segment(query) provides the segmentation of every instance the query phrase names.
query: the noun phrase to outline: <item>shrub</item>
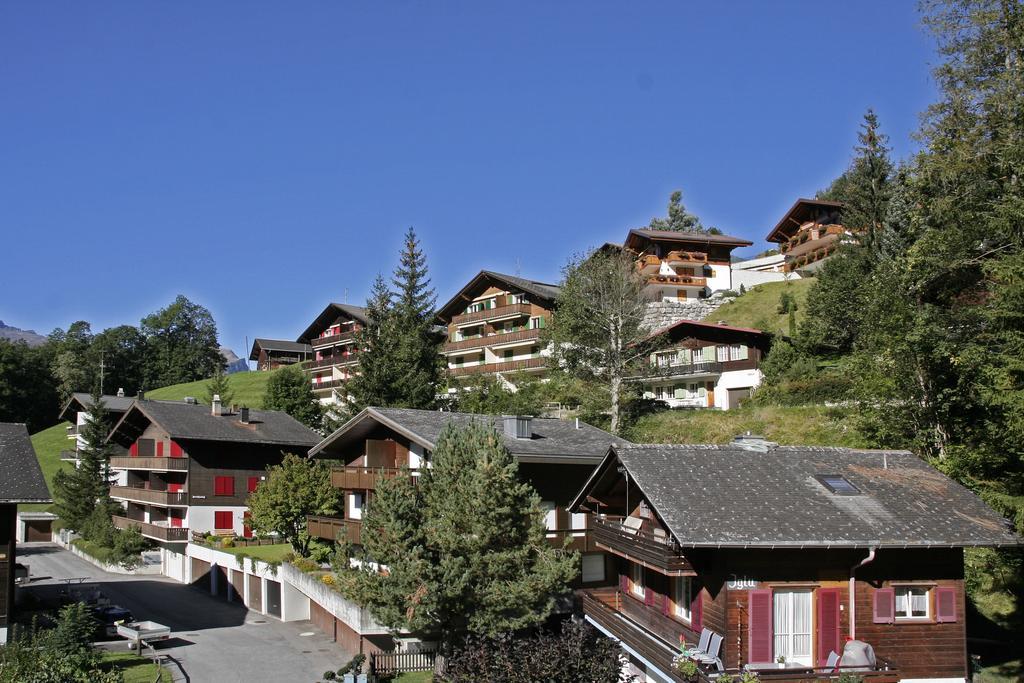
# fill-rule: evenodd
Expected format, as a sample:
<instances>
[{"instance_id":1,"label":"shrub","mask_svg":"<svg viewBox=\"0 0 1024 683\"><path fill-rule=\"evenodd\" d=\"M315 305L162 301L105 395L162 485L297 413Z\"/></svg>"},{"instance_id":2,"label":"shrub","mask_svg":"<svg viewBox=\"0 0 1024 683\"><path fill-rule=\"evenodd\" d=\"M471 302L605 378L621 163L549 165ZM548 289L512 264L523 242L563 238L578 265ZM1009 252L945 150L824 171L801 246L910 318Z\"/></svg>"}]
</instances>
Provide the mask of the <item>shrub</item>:
<instances>
[{"instance_id":1,"label":"shrub","mask_svg":"<svg viewBox=\"0 0 1024 683\"><path fill-rule=\"evenodd\" d=\"M299 556L294 558L291 563L295 568L304 573L310 573L319 570L320 568L319 564L308 558Z\"/></svg>"},{"instance_id":2,"label":"shrub","mask_svg":"<svg viewBox=\"0 0 1024 683\"><path fill-rule=\"evenodd\" d=\"M233 548L235 545L233 537L225 537L221 539L220 544L222 548Z\"/></svg>"},{"instance_id":3,"label":"shrub","mask_svg":"<svg viewBox=\"0 0 1024 683\"><path fill-rule=\"evenodd\" d=\"M336 582L335 577L331 574L325 574L320 577L321 582L329 586L334 586Z\"/></svg>"},{"instance_id":4,"label":"shrub","mask_svg":"<svg viewBox=\"0 0 1024 683\"><path fill-rule=\"evenodd\" d=\"M724 290L719 293L722 298L729 297L733 298L737 297L741 294L734 290Z\"/></svg>"}]
</instances>

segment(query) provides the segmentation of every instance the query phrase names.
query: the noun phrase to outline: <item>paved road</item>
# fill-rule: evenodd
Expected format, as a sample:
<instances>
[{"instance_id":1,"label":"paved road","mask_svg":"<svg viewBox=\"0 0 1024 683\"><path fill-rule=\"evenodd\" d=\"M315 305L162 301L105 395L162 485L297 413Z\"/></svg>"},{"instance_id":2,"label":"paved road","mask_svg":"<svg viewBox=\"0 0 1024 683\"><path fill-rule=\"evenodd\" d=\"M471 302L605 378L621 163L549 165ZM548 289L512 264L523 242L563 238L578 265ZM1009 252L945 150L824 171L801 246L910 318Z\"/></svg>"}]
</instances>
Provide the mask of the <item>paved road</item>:
<instances>
[{"instance_id":1,"label":"paved road","mask_svg":"<svg viewBox=\"0 0 1024 683\"><path fill-rule=\"evenodd\" d=\"M137 619L152 620L172 627L172 639L157 646L158 653L174 658L168 664L175 674L175 680L199 683L283 681L301 683L318 681L325 670L338 668L351 657L308 621L283 623L272 617L264 616L161 576L133 576L109 574L56 545L47 543L25 543L18 546L18 559L29 566L33 579L30 586L42 599L53 599L65 584L60 578L89 577L88 585L95 585L114 603L130 609ZM111 641L108 647L127 647L125 641Z\"/></svg>"}]
</instances>

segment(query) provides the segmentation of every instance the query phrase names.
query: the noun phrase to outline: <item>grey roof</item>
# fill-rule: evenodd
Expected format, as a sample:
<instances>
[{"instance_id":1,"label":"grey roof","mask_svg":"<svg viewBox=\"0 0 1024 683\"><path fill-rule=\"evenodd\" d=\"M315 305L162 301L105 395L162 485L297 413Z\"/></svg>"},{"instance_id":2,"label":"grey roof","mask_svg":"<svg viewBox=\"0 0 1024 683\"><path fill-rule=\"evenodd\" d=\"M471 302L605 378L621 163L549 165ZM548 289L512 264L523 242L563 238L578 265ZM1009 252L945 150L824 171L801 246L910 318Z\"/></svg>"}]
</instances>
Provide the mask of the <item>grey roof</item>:
<instances>
[{"instance_id":1,"label":"grey roof","mask_svg":"<svg viewBox=\"0 0 1024 683\"><path fill-rule=\"evenodd\" d=\"M53 502L41 471L40 466L25 424L17 423L0 423L0 503L44 503Z\"/></svg>"},{"instance_id":2,"label":"grey roof","mask_svg":"<svg viewBox=\"0 0 1024 683\"><path fill-rule=\"evenodd\" d=\"M519 439L503 436L504 443L511 453L521 461L566 462L598 463L613 445L625 445L629 442L583 422L565 420L534 417L532 421L532 439ZM429 450L433 450L441 431L450 423L465 425L482 422L494 427L499 433L503 433L501 416L407 409L370 407L361 412L312 449L309 454L314 455L324 450L330 450L332 443L348 438L361 438L359 428L371 420L386 425Z\"/></svg>"},{"instance_id":3,"label":"grey roof","mask_svg":"<svg viewBox=\"0 0 1024 683\"><path fill-rule=\"evenodd\" d=\"M467 301L473 298L470 293L477 288L481 291L485 290L489 280L500 282L507 286L535 296L553 304L562 289L557 285L482 269L445 304L438 309L438 317L444 320L448 320L462 310L465 306Z\"/></svg>"},{"instance_id":4,"label":"grey roof","mask_svg":"<svg viewBox=\"0 0 1024 683\"><path fill-rule=\"evenodd\" d=\"M260 338L255 338L249 359L252 360L257 360L258 355L256 350L257 346L268 351L282 351L287 352L312 354L312 347L308 344L301 342Z\"/></svg>"},{"instance_id":5,"label":"grey roof","mask_svg":"<svg viewBox=\"0 0 1024 683\"><path fill-rule=\"evenodd\" d=\"M60 419L71 420L67 415L70 410L76 413L81 410L88 410L92 403L92 398L90 393L84 392L73 392L59 414ZM105 409L110 413L116 413L120 414L127 411L135 400L133 397L110 395L103 395L102 398Z\"/></svg>"},{"instance_id":6,"label":"grey roof","mask_svg":"<svg viewBox=\"0 0 1024 683\"><path fill-rule=\"evenodd\" d=\"M343 315L348 318L359 322L364 325L368 324L367 311L364 307L333 302L328 304L325 308L299 336L295 342L306 343L312 337L317 335L338 317Z\"/></svg>"},{"instance_id":7,"label":"grey roof","mask_svg":"<svg viewBox=\"0 0 1024 683\"><path fill-rule=\"evenodd\" d=\"M1019 545L1023 540L1009 530L1008 522L973 494L908 451L878 451L841 448L778 446L764 453L731 446L636 445L615 448L614 453L682 546L761 547L953 547ZM830 474L843 476L861 491L860 495L831 494L814 476Z\"/></svg>"},{"instance_id":8,"label":"grey roof","mask_svg":"<svg viewBox=\"0 0 1024 683\"><path fill-rule=\"evenodd\" d=\"M140 416L166 430L170 438L177 439L289 446L306 449L321 440L318 434L282 411L249 410L249 424L242 424L238 414L212 415L210 406L182 402L145 400L137 402L129 412L125 414L112 431L110 438L117 440L117 436L127 430L127 425L133 424Z\"/></svg>"},{"instance_id":9,"label":"grey roof","mask_svg":"<svg viewBox=\"0 0 1024 683\"><path fill-rule=\"evenodd\" d=\"M741 246L749 246L754 244L748 240L728 235L720 235L697 232L688 232L665 230L658 230L646 228L631 229L630 234L636 234L651 239L658 239L678 241L687 241L713 243Z\"/></svg>"},{"instance_id":10,"label":"grey roof","mask_svg":"<svg viewBox=\"0 0 1024 683\"><path fill-rule=\"evenodd\" d=\"M481 271L495 278L502 280L519 288L526 292L535 294L541 297L552 300L556 299L560 293L561 288L557 285L510 275L499 273L492 271L486 270Z\"/></svg>"}]
</instances>

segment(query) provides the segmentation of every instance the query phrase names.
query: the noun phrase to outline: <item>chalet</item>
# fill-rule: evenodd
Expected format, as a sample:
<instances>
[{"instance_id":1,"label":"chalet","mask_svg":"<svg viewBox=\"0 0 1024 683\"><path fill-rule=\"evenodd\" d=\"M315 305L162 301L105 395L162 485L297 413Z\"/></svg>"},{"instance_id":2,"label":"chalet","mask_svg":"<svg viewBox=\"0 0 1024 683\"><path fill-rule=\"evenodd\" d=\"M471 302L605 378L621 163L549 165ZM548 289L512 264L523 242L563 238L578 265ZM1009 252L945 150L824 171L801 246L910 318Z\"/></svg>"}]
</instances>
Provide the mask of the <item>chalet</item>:
<instances>
[{"instance_id":1,"label":"chalet","mask_svg":"<svg viewBox=\"0 0 1024 683\"><path fill-rule=\"evenodd\" d=\"M726 410L737 407L761 382L760 362L769 350L771 337L758 330L691 320L682 320L652 334L663 340L657 351L651 353L645 367L635 371L629 380L641 384L644 397L661 401L673 408L715 408Z\"/></svg>"},{"instance_id":2,"label":"chalet","mask_svg":"<svg viewBox=\"0 0 1024 683\"><path fill-rule=\"evenodd\" d=\"M0 645L6 644L15 604L16 531L17 505L25 503L52 503L51 498L25 424L0 423Z\"/></svg>"},{"instance_id":3,"label":"chalet","mask_svg":"<svg viewBox=\"0 0 1024 683\"><path fill-rule=\"evenodd\" d=\"M114 427L108 438L118 452L110 458L110 470L119 474L120 484L111 487L111 497L125 505L123 513L112 518L118 528L139 527L142 535L159 543L165 574L182 581L189 531L249 537L247 497L265 477L267 467L281 462L284 452L303 453L320 440L318 435L284 412L225 408L216 396L211 407L192 402L137 400Z\"/></svg>"},{"instance_id":4,"label":"chalet","mask_svg":"<svg viewBox=\"0 0 1024 683\"><path fill-rule=\"evenodd\" d=\"M80 433L89 418L89 409L92 404L92 398L89 393L81 392L74 392L69 398L61 410L58 418L72 423L67 428L68 439L74 441L74 449L61 451L61 460L74 463L78 466L80 448L87 445ZM130 407L135 399L131 397L126 397L123 389L119 389L117 395L103 395L102 399L104 408L108 416L109 424L115 424Z\"/></svg>"},{"instance_id":5,"label":"chalet","mask_svg":"<svg viewBox=\"0 0 1024 683\"><path fill-rule=\"evenodd\" d=\"M802 198L797 200L768 235L766 239L779 245L779 251L785 260L783 268L785 272L808 275L820 268L825 259L836 251L840 245L852 239L853 233L842 221L843 206L841 202Z\"/></svg>"},{"instance_id":6,"label":"chalet","mask_svg":"<svg viewBox=\"0 0 1024 683\"><path fill-rule=\"evenodd\" d=\"M356 345L356 333L367 325L366 308L347 304L330 303L299 336L295 342L310 346L313 356L300 364L310 377L314 392L323 404L342 404L346 397L343 386L356 370L358 349Z\"/></svg>"},{"instance_id":7,"label":"chalet","mask_svg":"<svg viewBox=\"0 0 1024 683\"><path fill-rule=\"evenodd\" d=\"M964 681L969 674L965 641L964 547L1021 545L1006 521L974 495L909 452L778 446L748 435L728 445L614 445L573 501L570 511L592 513L592 541L615 558L618 580L607 587L579 591L584 617L621 644L635 669L654 681L683 681L672 665L683 641L692 646L707 628L724 670L760 670L761 680L810 681L836 674L833 654L866 643L872 647L876 663L855 671L860 681ZM852 664L852 654L839 661L839 668Z\"/></svg>"},{"instance_id":8,"label":"chalet","mask_svg":"<svg viewBox=\"0 0 1024 683\"><path fill-rule=\"evenodd\" d=\"M731 290L733 286L730 262L732 251L739 247L751 246L752 242L731 236L646 229L634 229L629 231L623 246L636 255L636 267L645 280L645 292L652 301L669 301L673 302L704 298L717 291Z\"/></svg>"},{"instance_id":9,"label":"chalet","mask_svg":"<svg viewBox=\"0 0 1024 683\"><path fill-rule=\"evenodd\" d=\"M268 371L310 360L313 356L312 348L308 343L284 340L255 338L248 360L256 362L256 371Z\"/></svg>"},{"instance_id":10,"label":"chalet","mask_svg":"<svg viewBox=\"0 0 1024 683\"><path fill-rule=\"evenodd\" d=\"M540 341L541 330L550 321L560 289L555 285L489 271L481 271L438 311L438 321L447 327L447 337L442 349L449 375L456 379L482 374L502 374L512 372L542 373L545 367Z\"/></svg>"}]
</instances>

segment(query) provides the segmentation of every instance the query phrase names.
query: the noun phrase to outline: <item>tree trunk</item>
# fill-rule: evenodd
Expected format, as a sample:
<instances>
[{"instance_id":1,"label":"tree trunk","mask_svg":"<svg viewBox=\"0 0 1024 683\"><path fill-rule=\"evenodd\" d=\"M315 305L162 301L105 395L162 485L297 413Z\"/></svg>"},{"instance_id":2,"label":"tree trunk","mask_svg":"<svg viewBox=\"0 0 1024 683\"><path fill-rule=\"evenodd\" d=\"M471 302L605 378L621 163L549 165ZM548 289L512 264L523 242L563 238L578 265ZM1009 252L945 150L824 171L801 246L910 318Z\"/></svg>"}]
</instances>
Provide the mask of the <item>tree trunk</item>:
<instances>
[{"instance_id":1,"label":"tree trunk","mask_svg":"<svg viewBox=\"0 0 1024 683\"><path fill-rule=\"evenodd\" d=\"M620 399L621 377L614 370L610 378L611 415L610 432L618 436L620 423Z\"/></svg>"}]
</instances>

